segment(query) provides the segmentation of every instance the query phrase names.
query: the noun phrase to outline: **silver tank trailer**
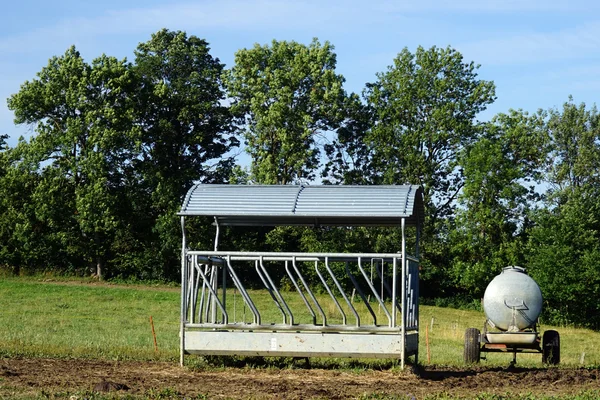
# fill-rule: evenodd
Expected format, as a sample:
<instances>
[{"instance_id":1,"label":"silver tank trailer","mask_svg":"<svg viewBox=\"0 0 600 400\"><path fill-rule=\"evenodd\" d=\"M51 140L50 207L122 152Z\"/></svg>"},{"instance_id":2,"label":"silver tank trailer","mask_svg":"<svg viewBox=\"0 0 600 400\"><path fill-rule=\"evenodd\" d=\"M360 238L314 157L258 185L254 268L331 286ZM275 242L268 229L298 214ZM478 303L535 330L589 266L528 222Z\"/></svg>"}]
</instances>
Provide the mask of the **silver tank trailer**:
<instances>
[{"instance_id":1,"label":"silver tank trailer","mask_svg":"<svg viewBox=\"0 0 600 400\"><path fill-rule=\"evenodd\" d=\"M527 275L524 268L512 266L506 268L489 283L484 294L483 306L486 317L483 332L476 328L467 328L465 333L464 360L467 364L480 362L481 352L502 352L513 353L512 365L516 364L516 353L542 353L542 363L556 365L560 363L560 337L558 331L546 330L540 338L537 325L543 302L541 290L535 281ZM488 331L488 326L498 329L495 331Z\"/></svg>"},{"instance_id":2,"label":"silver tank trailer","mask_svg":"<svg viewBox=\"0 0 600 400\"><path fill-rule=\"evenodd\" d=\"M483 305L484 311L489 323L501 331L518 332L530 328L534 328L542 309L543 300L541 290L535 281L527 275L524 268L511 266L503 269L501 273L492 280L484 292Z\"/></svg>"}]
</instances>

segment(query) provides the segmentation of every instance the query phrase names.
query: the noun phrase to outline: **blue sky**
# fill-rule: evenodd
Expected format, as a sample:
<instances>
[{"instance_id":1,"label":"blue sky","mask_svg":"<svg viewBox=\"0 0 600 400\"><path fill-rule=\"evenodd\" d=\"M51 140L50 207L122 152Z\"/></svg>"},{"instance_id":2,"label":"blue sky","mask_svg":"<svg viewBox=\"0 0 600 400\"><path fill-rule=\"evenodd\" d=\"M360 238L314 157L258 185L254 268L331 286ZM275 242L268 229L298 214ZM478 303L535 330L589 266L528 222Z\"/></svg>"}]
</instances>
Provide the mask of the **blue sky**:
<instances>
[{"instance_id":1,"label":"blue sky","mask_svg":"<svg viewBox=\"0 0 600 400\"><path fill-rule=\"evenodd\" d=\"M293 40L308 44L314 36L334 44L338 59L338 72L346 77L346 90L360 92L366 82L374 82L376 73L384 71L404 46L413 52L417 46L451 46L461 52L467 60L480 64L479 77L496 82L498 100L479 117L486 120L497 113L520 108L532 112L540 108L560 107L572 94L576 103L595 104L600 90L600 2L577 0L422 0L418 1L384 0L359 1L355 0L273 0L119 1L112 0L96 1L69 0L55 1L21 0L3 3L0 19L0 132L10 134L9 144L14 145L19 136L28 134L30 127L14 125L12 112L6 107L6 99L18 90L22 83L33 78L52 56L62 54L74 43L88 62L102 53L131 60L136 44L149 40L151 34L162 28L185 31L208 41L213 55L230 67L236 50L276 40Z\"/></svg>"}]
</instances>

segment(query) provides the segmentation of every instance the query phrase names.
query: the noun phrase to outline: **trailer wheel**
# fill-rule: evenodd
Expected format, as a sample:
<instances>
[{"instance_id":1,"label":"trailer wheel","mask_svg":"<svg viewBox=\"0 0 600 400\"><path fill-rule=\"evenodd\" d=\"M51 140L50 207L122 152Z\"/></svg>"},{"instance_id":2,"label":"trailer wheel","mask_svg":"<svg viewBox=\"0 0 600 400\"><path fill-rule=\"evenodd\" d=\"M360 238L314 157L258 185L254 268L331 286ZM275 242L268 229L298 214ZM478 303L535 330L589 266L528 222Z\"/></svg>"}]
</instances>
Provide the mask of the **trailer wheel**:
<instances>
[{"instance_id":1,"label":"trailer wheel","mask_svg":"<svg viewBox=\"0 0 600 400\"><path fill-rule=\"evenodd\" d=\"M546 330L543 335L543 341L542 345L543 349L542 363L553 365L558 365L560 362L560 337L558 332L554 330Z\"/></svg>"},{"instance_id":2,"label":"trailer wheel","mask_svg":"<svg viewBox=\"0 0 600 400\"><path fill-rule=\"evenodd\" d=\"M480 331L476 328L469 328L465 331L464 354L464 362L468 364L479 363L480 359L480 348L479 344L480 336Z\"/></svg>"}]
</instances>

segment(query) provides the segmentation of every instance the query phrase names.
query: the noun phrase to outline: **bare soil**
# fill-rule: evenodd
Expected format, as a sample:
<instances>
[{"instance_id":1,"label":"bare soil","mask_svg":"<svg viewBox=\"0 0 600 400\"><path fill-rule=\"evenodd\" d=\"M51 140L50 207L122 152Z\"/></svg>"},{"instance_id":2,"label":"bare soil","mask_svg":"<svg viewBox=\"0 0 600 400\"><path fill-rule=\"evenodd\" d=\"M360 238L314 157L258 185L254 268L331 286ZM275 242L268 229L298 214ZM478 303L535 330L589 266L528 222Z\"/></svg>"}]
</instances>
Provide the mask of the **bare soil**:
<instances>
[{"instance_id":1,"label":"bare soil","mask_svg":"<svg viewBox=\"0 0 600 400\"><path fill-rule=\"evenodd\" d=\"M568 396L575 393L591 390L600 392L599 370L556 368L541 369L476 367L462 369L450 367L424 367L419 371L372 370L358 371L294 367L285 369L269 368L262 369L242 368L208 368L199 370L164 362L72 360L21 358L0 358L0 398L27 397L61 397L75 399L84 398L81 393L104 392L111 397L189 398L194 397L238 399L340 399L374 397L385 398L395 396L421 399L429 395L446 394L463 397L474 397L479 393L553 395Z\"/></svg>"}]
</instances>

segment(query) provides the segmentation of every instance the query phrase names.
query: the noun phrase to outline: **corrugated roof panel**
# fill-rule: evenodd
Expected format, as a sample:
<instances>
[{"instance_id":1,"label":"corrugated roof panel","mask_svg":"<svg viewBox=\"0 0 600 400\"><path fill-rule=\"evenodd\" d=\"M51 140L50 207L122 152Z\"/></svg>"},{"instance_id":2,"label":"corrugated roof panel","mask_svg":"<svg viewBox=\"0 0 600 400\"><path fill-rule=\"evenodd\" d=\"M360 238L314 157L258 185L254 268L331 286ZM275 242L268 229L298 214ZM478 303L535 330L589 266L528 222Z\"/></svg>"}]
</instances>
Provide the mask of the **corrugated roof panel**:
<instances>
[{"instance_id":1,"label":"corrugated roof panel","mask_svg":"<svg viewBox=\"0 0 600 400\"><path fill-rule=\"evenodd\" d=\"M296 197L300 187L296 186L283 186L231 185L206 185L198 184L191 188L181 209L181 214L192 215L207 215L211 216L230 215L284 215L292 212Z\"/></svg>"},{"instance_id":2,"label":"corrugated roof panel","mask_svg":"<svg viewBox=\"0 0 600 400\"><path fill-rule=\"evenodd\" d=\"M308 186L301 193L296 211L296 215L335 216L393 216L398 217L412 215L406 211L406 199L411 190L411 186Z\"/></svg>"},{"instance_id":3,"label":"corrugated roof panel","mask_svg":"<svg viewBox=\"0 0 600 400\"><path fill-rule=\"evenodd\" d=\"M423 220L424 210L422 192L419 186L410 185L384 186L347 186L323 185L307 186L275 185L206 185L200 184L192 187L188 193L181 209L180 215L204 215L217 217L222 224L234 225L397 225L403 217L409 225Z\"/></svg>"}]
</instances>

